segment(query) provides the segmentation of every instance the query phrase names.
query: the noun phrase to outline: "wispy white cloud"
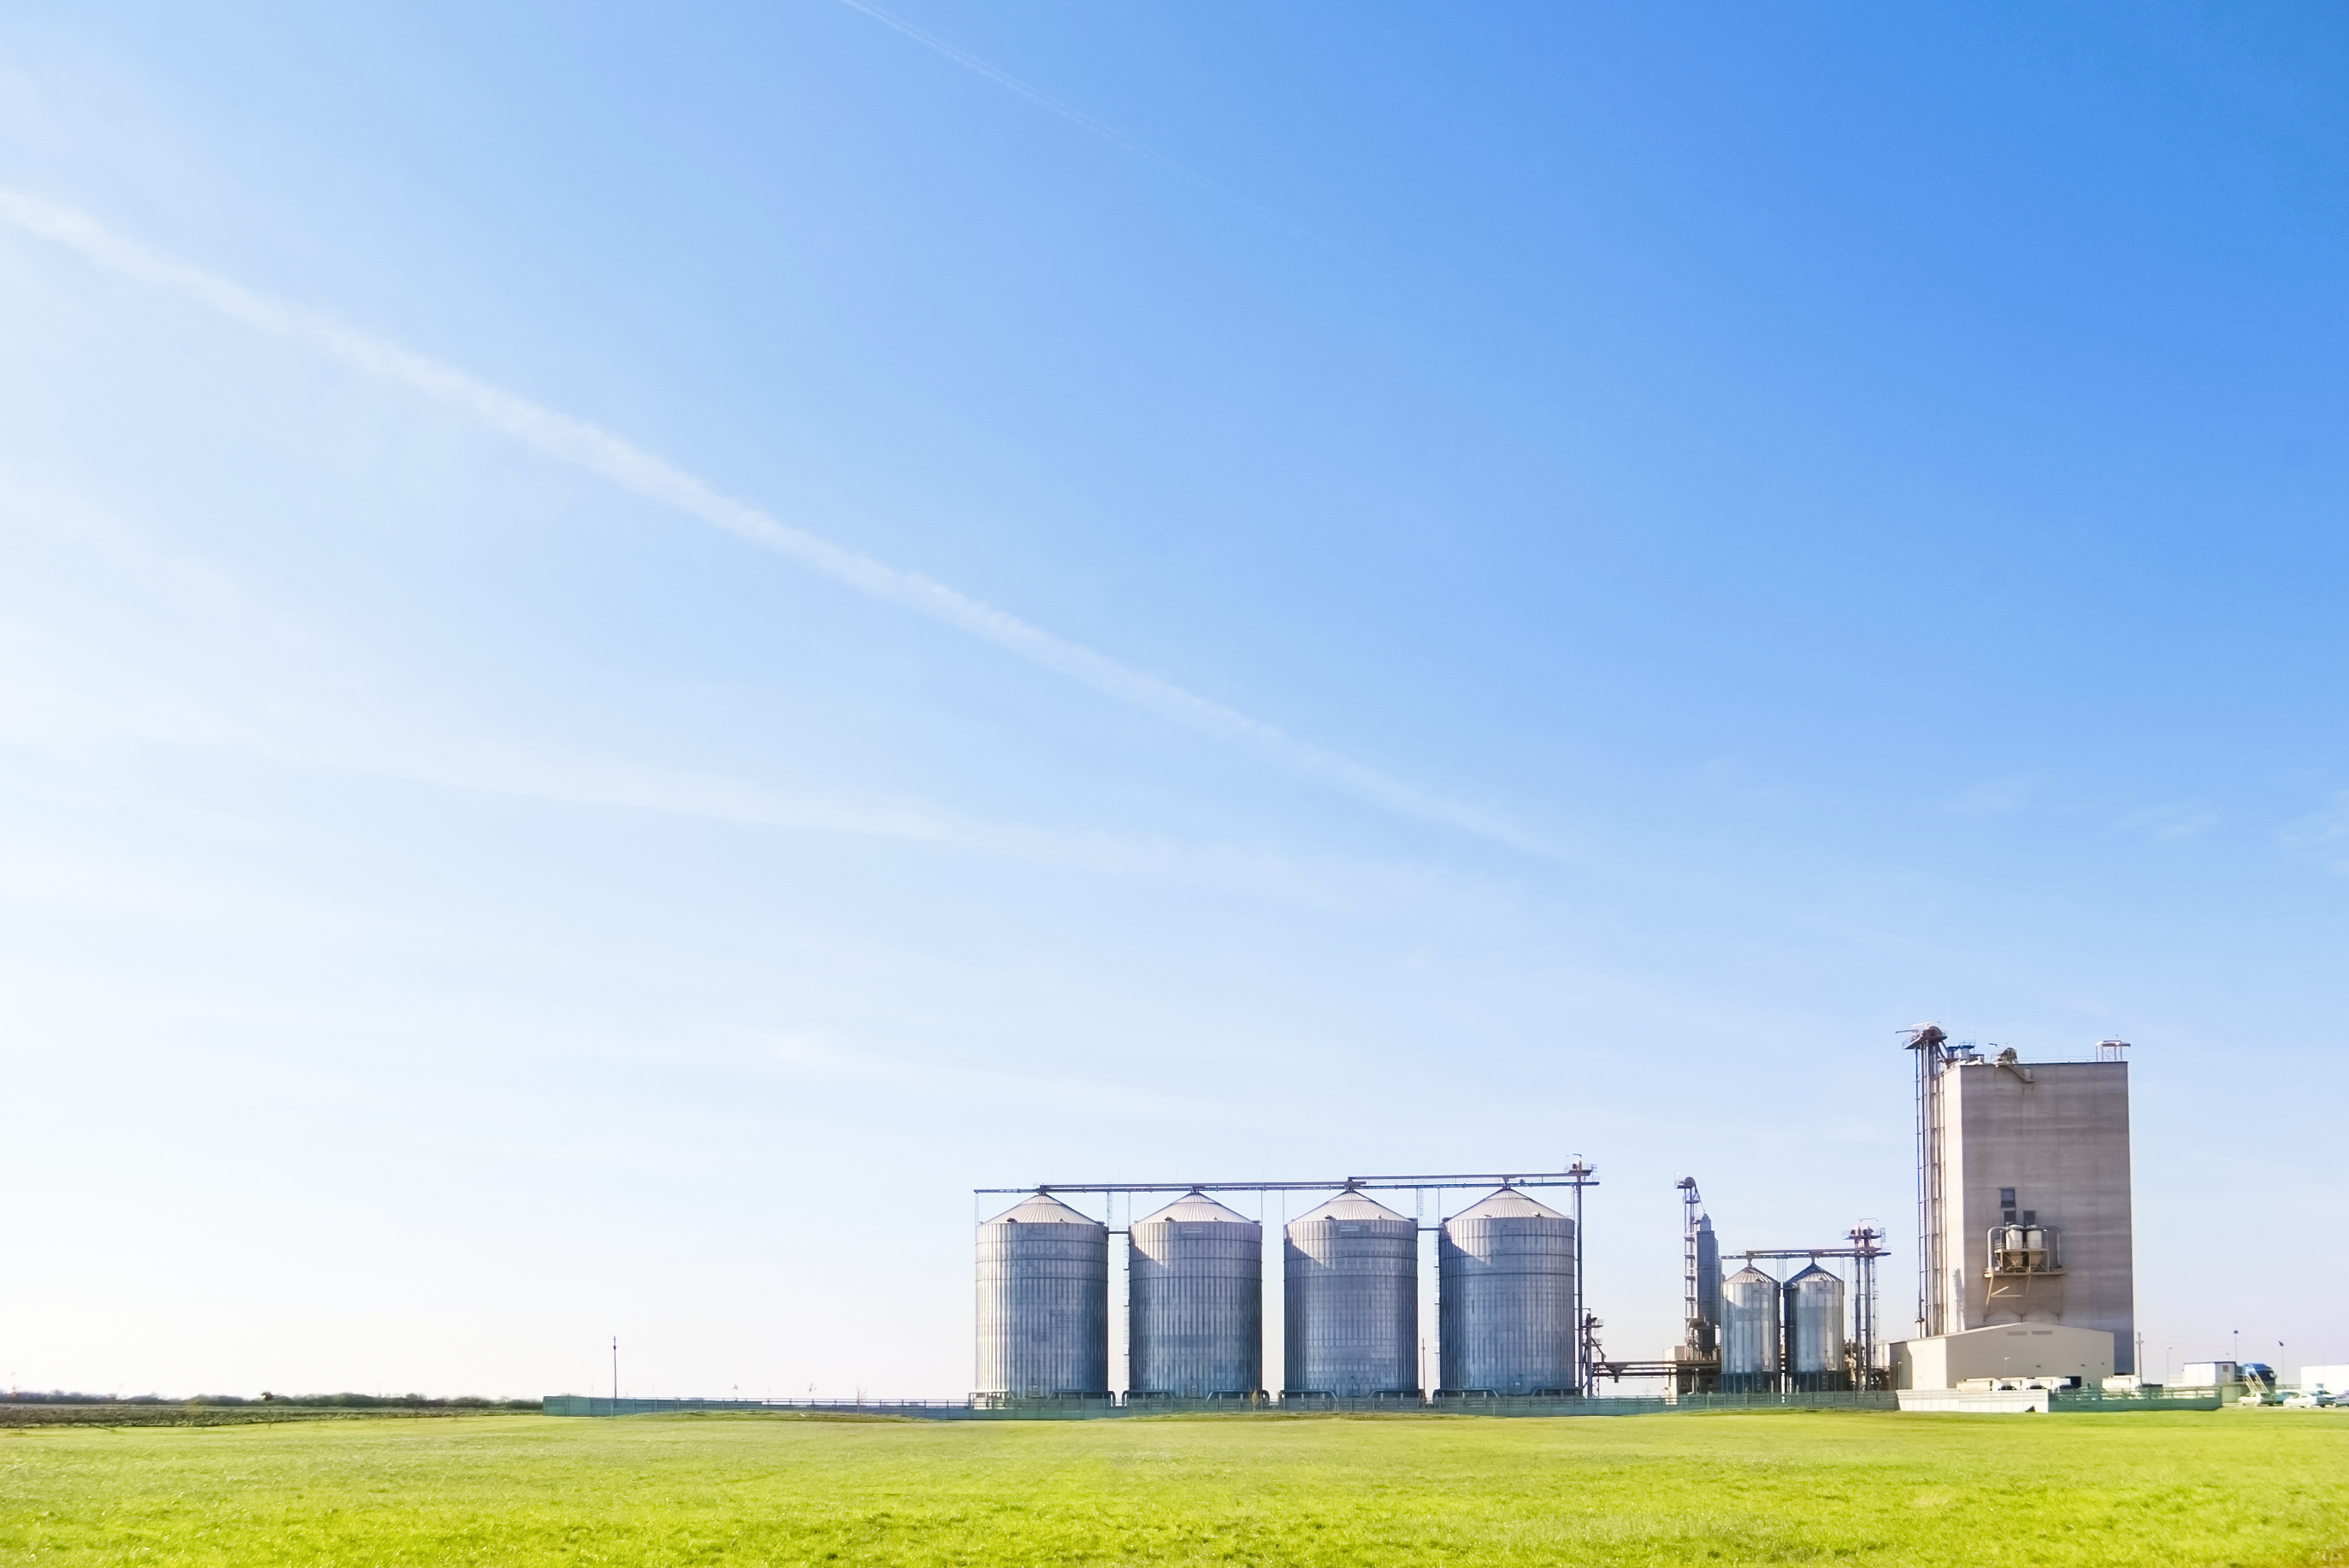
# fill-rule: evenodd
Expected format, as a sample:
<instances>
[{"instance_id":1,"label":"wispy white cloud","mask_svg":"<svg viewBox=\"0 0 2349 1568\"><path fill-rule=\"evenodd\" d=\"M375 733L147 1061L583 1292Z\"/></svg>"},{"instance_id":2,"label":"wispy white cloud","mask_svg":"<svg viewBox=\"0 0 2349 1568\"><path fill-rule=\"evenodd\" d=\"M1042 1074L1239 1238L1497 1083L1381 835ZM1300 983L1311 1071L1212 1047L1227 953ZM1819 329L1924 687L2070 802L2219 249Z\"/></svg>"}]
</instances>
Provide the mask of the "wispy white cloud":
<instances>
[{"instance_id":1,"label":"wispy white cloud","mask_svg":"<svg viewBox=\"0 0 2349 1568\"><path fill-rule=\"evenodd\" d=\"M1436 795L1043 630L1005 611L918 573L903 571L785 523L590 423L560 414L427 357L126 241L84 213L18 193L0 191L0 219L126 277L180 297L307 351L419 393L546 456L798 562L870 595L976 636L1128 705L1257 754L1298 774L1327 783L1395 813L1454 828L1527 853L1563 859L1557 845L1485 810Z\"/></svg>"},{"instance_id":2,"label":"wispy white cloud","mask_svg":"<svg viewBox=\"0 0 2349 1568\"><path fill-rule=\"evenodd\" d=\"M1335 251L1329 242L1106 123L1046 94L995 65L891 14L865 0L842 0L843 4L871 17L936 53L1134 155L1179 180L1206 192L1295 237Z\"/></svg>"},{"instance_id":3,"label":"wispy white cloud","mask_svg":"<svg viewBox=\"0 0 2349 1568\"><path fill-rule=\"evenodd\" d=\"M1966 813L2004 813L2020 810L2028 801L2033 781L2026 775L2010 775L1978 782L1961 791L1951 803L1952 809Z\"/></svg>"},{"instance_id":4,"label":"wispy white cloud","mask_svg":"<svg viewBox=\"0 0 2349 1568\"><path fill-rule=\"evenodd\" d=\"M2334 874L2349 874L2349 790L2335 793L2328 805L2296 822L2283 832L2282 840L2286 846L2302 851Z\"/></svg>"},{"instance_id":5,"label":"wispy white cloud","mask_svg":"<svg viewBox=\"0 0 2349 1568\"><path fill-rule=\"evenodd\" d=\"M2115 825L2118 831L2148 837L2158 841L2168 841L2193 836L2213 826L2222 820L2219 812L2192 802L2178 802L2146 808L2125 816Z\"/></svg>"},{"instance_id":6,"label":"wispy white cloud","mask_svg":"<svg viewBox=\"0 0 2349 1568\"><path fill-rule=\"evenodd\" d=\"M1216 1115L1224 1109L1217 1103L1178 1093L1167 1093L1163 1083L1139 1087L1073 1077L1033 1075L997 1068L976 1068L899 1059L874 1051L845 1048L817 1034L802 1032L766 1036L758 1046L768 1069L796 1079L885 1089L895 1096L950 1100L973 1105L1012 1104L1094 1114L1177 1119Z\"/></svg>"},{"instance_id":7,"label":"wispy white cloud","mask_svg":"<svg viewBox=\"0 0 2349 1568\"><path fill-rule=\"evenodd\" d=\"M323 688L224 692L101 665L84 649L19 624L0 624L0 747L80 752L123 745L232 753L282 766L350 773L464 793L703 820L751 827L899 841L1133 879L1210 887L1326 907L1347 903L1322 877L1278 854L1093 830L1072 830L979 819L916 799L854 799L775 788L740 779L663 766L516 737L423 701ZM78 670L74 680L41 674L62 667Z\"/></svg>"},{"instance_id":8,"label":"wispy white cloud","mask_svg":"<svg viewBox=\"0 0 2349 1568\"><path fill-rule=\"evenodd\" d=\"M787 830L895 840L1134 879L1204 886L1326 907L1343 903L1327 877L1275 852L981 819L926 799L898 796L844 798L669 766L523 736L425 696L376 669L327 633L270 603L215 565L160 544L135 524L87 498L0 469L0 539L59 543L104 577L116 603L107 611L44 603L60 591L54 580L43 593L0 593L0 747L63 757L125 747L224 752L282 766L353 773L450 790Z\"/></svg>"},{"instance_id":9,"label":"wispy white cloud","mask_svg":"<svg viewBox=\"0 0 2349 1568\"><path fill-rule=\"evenodd\" d=\"M1165 887L1197 889L1377 922L1402 917L1440 930L1482 929L1492 942L1518 942L1528 930L1577 929L1571 909L1500 872L1457 864L1298 852L1281 846L987 819L930 799L795 788L580 746L499 723L428 693L222 570L78 491L0 468L0 550L60 563L45 583L20 586L0 577L0 746L67 763L87 753L99 765L53 770L148 816L169 815L210 837L266 830L265 822L191 820L210 809L177 791L171 756L206 753L470 794L885 841ZM2028 988L2030 977L1847 909L1760 894L1712 869L1625 856L1600 846L1581 861L1588 873L1690 911L1733 915L1739 930L1784 929L1892 961ZM1590 942L1589 932L1569 942L1543 938L1545 976L1571 975L1578 994L1652 1016L1680 1016L1677 988L1567 954ZM120 878L61 865L38 879L46 899L131 907L164 895L135 863ZM82 577L102 584L103 605L61 604ZM8 876L26 880L34 864L16 845ZM133 759L129 768L105 767L109 750Z\"/></svg>"}]
</instances>

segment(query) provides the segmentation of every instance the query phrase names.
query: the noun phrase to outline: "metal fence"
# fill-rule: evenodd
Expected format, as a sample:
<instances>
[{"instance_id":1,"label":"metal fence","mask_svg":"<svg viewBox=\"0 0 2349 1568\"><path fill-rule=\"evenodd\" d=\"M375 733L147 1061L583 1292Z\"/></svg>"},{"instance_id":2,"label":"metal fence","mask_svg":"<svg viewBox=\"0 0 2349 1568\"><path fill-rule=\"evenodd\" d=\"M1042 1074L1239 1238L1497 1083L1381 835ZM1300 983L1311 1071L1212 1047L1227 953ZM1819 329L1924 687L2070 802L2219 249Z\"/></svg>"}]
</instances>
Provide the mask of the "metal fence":
<instances>
[{"instance_id":1,"label":"metal fence","mask_svg":"<svg viewBox=\"0 0 2349 1568\"><path fill-rule=\"evenodd\" d=\"M970 1400L772 1401L688 1398L615 1398L569 1395L544 1397L541 1413L558 1417L604 1417L698 1412L798 1412L947 1417L969 1411Z\"/></svg>"},{"instance_id":2,"label":"metal fence","mask_svg":"<svg viewBox=\"0 0 2349 1568\"><path fill-rule=\"evenodd\" d=\"M124 1401L76 1404L0 1402L0 1429L59 1426L120 1427L204 1427L356 1420L469 1418L517 1414L513 1409L496 1407L395 1406L353 1407L303 1406L279 1401L221 1405L200 1402Z\"/></svg>"},{"instance_id":3,"label":"metal fence","mask_svg":"<svg viewBox=\"0 0 2349 1568\"><path fill-rule=\"evenodd\" d=\"M2123 1412L2161 1410L2217 1410L2228 1402L2213 1388L2176 1388L2148 1392L2107 1393L2085 1389L2051 1391L2049 1404L2050 1412Z\"/></svg>"},{"instance_id":4,"label":"metal fence","mask_svg":"<svg viewBox=\"0 0 2349 1568\"><path fill-rule=\"evenodd\" d=\"M1217 1414L1234 1417L1335 1414L1433 1414L1499 1417L1613 1416L1681 1411L1765 1409L1892 1410L1898 1408L1895 1395L1883 1391L1824 1391L1595 1398L1507 1397L1441 1398L1430 1402L1414 1397L1264 1396L1255 1400L1143 1396L1016 1398L988 1396L956 1400L766 1401L697 1399L620 1399L551 1395L543 1400L543 1414L564 1417L599 1417L706 1412L756 1412L821 1417L871 1417L943 1420L1068 1420L1181 1414Z\"/></svg>"}]
</instances>

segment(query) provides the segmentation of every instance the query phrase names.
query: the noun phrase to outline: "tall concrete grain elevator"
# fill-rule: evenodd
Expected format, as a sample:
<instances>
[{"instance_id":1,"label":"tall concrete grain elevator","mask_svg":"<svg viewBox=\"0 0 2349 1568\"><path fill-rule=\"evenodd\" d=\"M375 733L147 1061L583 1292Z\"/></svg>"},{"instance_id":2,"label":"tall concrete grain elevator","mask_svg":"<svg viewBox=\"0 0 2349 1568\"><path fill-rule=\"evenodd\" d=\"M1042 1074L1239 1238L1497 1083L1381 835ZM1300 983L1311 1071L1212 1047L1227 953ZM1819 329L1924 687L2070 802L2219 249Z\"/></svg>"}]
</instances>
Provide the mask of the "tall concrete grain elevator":
<instances>
[{"instance_id":1,"label":"tall concrete grain elevator","mask_svg":"<svg viewBox=\"0 0 2349 1568\"><path fill-rule=\"evenodd\" d=\"M2099 1041L2093 1061L2025 1062L2011 1048L1987 1057L1928 1025L1910 1032L1918 1075L1916 1126L1919 1182L1919 1338L1895 1346L1895 1382L1903 1387L1951 1386L1968 1376L1998 1376L2016 1324L2087 1332L2084 1335L2041 1333L2041 1338L2079 1343L2077 1376L2134 1371L2133 1232L2127 1042Z\"/></svg>"}]
</instances>

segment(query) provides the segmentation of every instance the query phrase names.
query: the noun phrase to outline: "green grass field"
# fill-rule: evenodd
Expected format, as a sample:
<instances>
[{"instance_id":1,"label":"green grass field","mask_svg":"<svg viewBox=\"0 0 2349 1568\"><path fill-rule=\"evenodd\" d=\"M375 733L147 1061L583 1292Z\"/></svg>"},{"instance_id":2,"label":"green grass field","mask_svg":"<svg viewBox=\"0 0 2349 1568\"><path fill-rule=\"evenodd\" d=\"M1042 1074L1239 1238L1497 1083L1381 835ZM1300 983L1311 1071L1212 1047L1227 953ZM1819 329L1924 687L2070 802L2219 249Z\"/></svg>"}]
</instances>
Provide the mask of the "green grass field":
<instances>
[{"instance_id":1,"label":"green grass field","mask_svg":"<svg viewBox=\"0 0 2349 1568\"><path fill-rule=\"evenodd\" d=\"M1717 1563L1846 1561L1889 1564L2349 1563L2349 1418L2324 1412L2228 1410L2216 1413L1970 1417L1784 1413L1565 1419L1174 1418L1062 1423L936 1424L683 1416L596 1421L529 1417L149 1430L28 1429L0 1433L0 1564L1315 1563Z\"/></svg>"}]
</instances>

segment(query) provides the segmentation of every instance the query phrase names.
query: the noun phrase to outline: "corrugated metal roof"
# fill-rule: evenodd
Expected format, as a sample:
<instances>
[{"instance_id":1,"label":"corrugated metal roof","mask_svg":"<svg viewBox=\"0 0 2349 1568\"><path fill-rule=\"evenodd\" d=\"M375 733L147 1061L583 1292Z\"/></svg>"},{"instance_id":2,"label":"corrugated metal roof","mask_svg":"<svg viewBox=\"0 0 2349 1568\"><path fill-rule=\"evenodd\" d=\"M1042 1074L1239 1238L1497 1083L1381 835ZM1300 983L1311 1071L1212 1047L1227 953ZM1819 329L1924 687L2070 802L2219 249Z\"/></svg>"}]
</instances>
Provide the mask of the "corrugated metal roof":
<instances>
[{"instance_id":1,"label":"corrugated metal roof","mask_svg":"<svg viewBox=\"0 0 2349 1568\"><path fill-rule=\"evenodd\" d=\"M1194 1192L1181 1197L1172 1203L1135 1222L1209 1222L1253 1224L1257 1222L1201 1193Z\"/></svg>"},{"instance_id":2,"label":"corrugated metal roof","mask_svg":"<svg viewBox=\"0 0 2349 1568\"><path fill-rule=\"evenodd\" d=\"M1067 1223L1101 1227L1102 1222L1083 1214L1048 1194L1037 1193L987 1222L990 1224L1012 1221L1023 1224L1048 1223Z\"/></svg>"},{"instance_id":3,"label":"corrugated metal roof","mask_svg":"<svg viewBox=\"0 0 2349 1568\"><path fill-rule=\"evenodd\" d=\"M1409 1222L1407 1218L1357 1191L1342 1192L1317 1208L1297 1218L1292 1224L1321 1220Z\"/></svg>"},{"instance_id":4,"label":"corrugated metal roof","mask_svg":"<svg viewBox=\"0 0 2349 1568\"><path fill-rule=\"evenodd\" d=\"M1516 1190L1504 1188L1453 1215L1452 1219L1520 1218L1561 1219L1568 1217Z\"/></svg>"}]
</instances>

